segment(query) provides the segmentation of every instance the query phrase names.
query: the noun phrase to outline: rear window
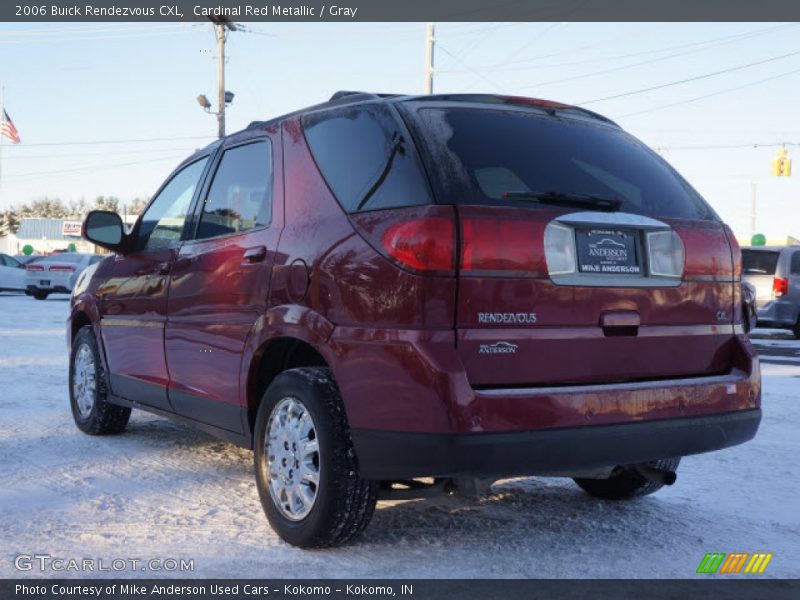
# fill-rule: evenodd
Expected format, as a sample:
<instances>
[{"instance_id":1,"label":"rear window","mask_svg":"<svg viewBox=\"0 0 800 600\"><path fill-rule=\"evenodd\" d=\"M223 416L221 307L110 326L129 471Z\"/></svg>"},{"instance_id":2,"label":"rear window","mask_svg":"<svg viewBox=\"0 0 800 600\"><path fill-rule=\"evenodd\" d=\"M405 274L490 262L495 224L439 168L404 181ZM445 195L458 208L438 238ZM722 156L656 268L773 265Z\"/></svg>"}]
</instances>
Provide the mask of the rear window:
<instances>
[{"instance_id":1,"label":"rear window","mask_svg":"<svg viewBox=\"0 0 800 600\"><path fill-rule=\"evenodd\" d=\"M430 194L411 140L400 123L386 106L375 104L346 107L306 116L303 121L307 141L320 171L339 202L349 212L411 206L431 203Z\"/></svg>"},{"instance_id":2,"label":"rear window","mask_svg":"<svg viewBox=\"0 0 800 600\"><path fill-rule=\"evenodd\" d=\"M775 274L777 264L779 256L778 252L746 250L742 250L743 268L743 273L748 274L771 275Z\"/></svg>"},{"instance_id":3,"label":"rear window","mask_svg":"<svg viewBox=\"0 0 800 600\"><path fill-rule=\"evenodd\" d=\"M614 127L588 119L560 118L533 111L469 107L426 107L417 105L414 120L424 150L423 158L430 172L437 201L441 203L519 206L524 205L537 206L531 195L551 193L580 196L596 196L621 200L619 210L643 215L683 218L714 218L713 213L700 196L661 158L632 136Z\"/></svg>"}]
</instances>

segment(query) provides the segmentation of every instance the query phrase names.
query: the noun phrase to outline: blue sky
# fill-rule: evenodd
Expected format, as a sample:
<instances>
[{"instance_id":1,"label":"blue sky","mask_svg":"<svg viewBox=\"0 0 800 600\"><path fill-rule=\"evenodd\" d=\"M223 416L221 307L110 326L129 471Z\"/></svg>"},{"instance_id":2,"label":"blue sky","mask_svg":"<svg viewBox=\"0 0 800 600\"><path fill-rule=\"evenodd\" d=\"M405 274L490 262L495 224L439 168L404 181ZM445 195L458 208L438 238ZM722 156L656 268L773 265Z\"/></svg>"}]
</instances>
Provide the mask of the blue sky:
<instances>
[{"instance_id":1,"label":"blue sky","mask_svg":"<svg viewBox=\"0 0 800 600\"><path fill-rule=\"evenodd\" d=\"M437 23L435 92L514 93L580 104L609 116L663 154L701 192L739 235L749 233L751 182L758 183L758 230L777 239L800 232L800 54L769 60L800 51L800 25L760 23L707 24L703 23ZM217 123L194 102L200 92L214 98L216 86L215 40L210 24L53 23L0 24L0 79L5 87L5 105L24 141L16 148L4 143L0 208L48 195L69 199L115 194L124 200L150 195L179 160L214 137ZM422 92L425 23L246 23L249 32L232 33L228 42L227 88L237 94L228 114L228 131L320 101L341 89L412 93ZM752 145L787 143L796 174L789 178L773 178L768 170L777 147ZM761 62L756 65L681 84L596 102L591 101ZM98 144L84 142L168 138L158 142Z\"/></svg>"}]
</instances>

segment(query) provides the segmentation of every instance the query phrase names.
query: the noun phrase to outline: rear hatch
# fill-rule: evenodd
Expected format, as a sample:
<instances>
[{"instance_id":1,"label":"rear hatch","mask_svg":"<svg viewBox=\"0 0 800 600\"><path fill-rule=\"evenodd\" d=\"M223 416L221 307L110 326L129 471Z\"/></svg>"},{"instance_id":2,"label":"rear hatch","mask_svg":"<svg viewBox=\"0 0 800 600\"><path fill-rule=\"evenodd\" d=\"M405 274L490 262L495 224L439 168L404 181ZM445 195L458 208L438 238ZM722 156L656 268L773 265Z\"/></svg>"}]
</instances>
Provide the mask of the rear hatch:
<instances>
[{"instance_id":1,"label":"rear hatch","mask_svg":"<svg viewBox=\"0 0 800 600\"><path fill-rule=\"evenodd\" d=\"M647 380L728 372L733 344L734 265L728 231L702 199L671 167L632 136L600 118L556 105L500 106L432 99L404 102L403 111L414 127L438 202L456 206L458 287L456 317L458 351L474 388Z\"/></svg>"},{"instance_id":2,"label":"rear hatch","mask_svg":"<svg viewBox=\"0 0 800 600\"><path fill-rule=\"evenodd\" d=\"M756 291L756 308L761 308L772 299L774 281L780 252L775 250L747 248L742 250L742 277L754 286Z\"/></svg>"}]
</instances>

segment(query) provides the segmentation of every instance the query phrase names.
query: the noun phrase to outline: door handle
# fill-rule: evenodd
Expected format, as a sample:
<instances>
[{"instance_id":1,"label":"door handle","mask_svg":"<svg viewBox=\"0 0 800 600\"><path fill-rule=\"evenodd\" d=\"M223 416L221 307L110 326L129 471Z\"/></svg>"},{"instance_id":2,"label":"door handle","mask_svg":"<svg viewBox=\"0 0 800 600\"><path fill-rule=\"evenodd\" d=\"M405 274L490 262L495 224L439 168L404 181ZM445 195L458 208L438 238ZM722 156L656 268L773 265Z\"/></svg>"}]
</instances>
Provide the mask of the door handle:
<instances>
[{"instance_id":1,"label":"door handle","mask_svg":"<svg viewBox=\"0 0 800 600\"><path fill-rule=\"evenodd\" d=\"M256 246L258 247L253 247L246 250L243 255L243 262L246 264L251 264L261 262L266 258L266 246Z\"/></svg>"},{"instance_id":2,"label":"door handle","mask_svg":"<svg viewBox=\"0 0 800 600\"><path fill-rule=\"evenodd\" d=\"M155 270L156 274L163 275L167 275L170 273L171 263L169 262L162 262L158 263Z\"/></svg>"}]
</instances>

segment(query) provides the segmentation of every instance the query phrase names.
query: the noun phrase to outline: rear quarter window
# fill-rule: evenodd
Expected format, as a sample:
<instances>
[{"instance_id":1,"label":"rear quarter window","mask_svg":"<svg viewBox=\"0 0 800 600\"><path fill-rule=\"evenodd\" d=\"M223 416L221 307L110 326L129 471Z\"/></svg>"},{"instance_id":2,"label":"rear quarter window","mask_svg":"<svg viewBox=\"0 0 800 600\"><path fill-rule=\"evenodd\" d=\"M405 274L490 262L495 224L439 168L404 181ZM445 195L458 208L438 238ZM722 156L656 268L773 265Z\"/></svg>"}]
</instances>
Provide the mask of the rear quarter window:
<instances>
[{"instance_id":1,"label":"rear quarter window","mask_svg":"<svg viewBox=\"0 0 800 600\"><path fill-rule=\"evenodd\" d=\"M380 104L352 106L307 115L303 120L306 139L316 162L324 178L342 207L349 212L421 205L431 203L430 193L411 139L404 127L388 107Z\"/></svg>"},{"instance_id":2,"label":"rear quarter window","mask_svg":"<svg viewBox=\"0 0 800 600\"><path fill-rule=\"evenodd\" d=\"M790 273L793 275L800 275L800 250L798 250L793 253L791 260L790 269Z\"/></svg>"}]
</instances>

